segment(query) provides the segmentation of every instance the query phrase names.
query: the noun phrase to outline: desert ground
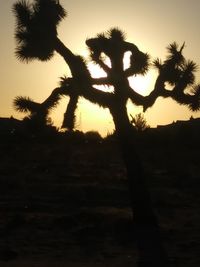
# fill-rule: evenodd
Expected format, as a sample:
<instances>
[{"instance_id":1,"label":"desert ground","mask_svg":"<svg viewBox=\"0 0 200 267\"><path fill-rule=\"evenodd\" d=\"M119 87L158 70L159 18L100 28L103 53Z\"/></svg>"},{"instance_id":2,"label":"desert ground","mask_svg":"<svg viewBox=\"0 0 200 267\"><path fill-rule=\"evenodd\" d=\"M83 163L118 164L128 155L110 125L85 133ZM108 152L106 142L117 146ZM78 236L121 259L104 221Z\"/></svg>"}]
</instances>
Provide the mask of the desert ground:
<instances>
[{"instance_id":1,"label":"desert ground","mask_svg":"<svg viewBox=\"0 0 200 267\"><path fill-rule=\"evenodd\" d=\"M0 248L0 267L65 267L104 267L130 267L137 266L137 252L132 221L133 219L129 201L129 194L125 168L115 141L105 140L97 140L81 141L77 138L54 138L50 139L24 138L11 138L1 139L0 144ZM166 144L158 145L141 145L138 150L145 169L148 187L151 193L154 207L160 223L163 242L169 257L170 266L191 267L200 267L200 214L199 210L200 202L200 179L199 146L177 146Z\"/></svg>"}]
</instances>

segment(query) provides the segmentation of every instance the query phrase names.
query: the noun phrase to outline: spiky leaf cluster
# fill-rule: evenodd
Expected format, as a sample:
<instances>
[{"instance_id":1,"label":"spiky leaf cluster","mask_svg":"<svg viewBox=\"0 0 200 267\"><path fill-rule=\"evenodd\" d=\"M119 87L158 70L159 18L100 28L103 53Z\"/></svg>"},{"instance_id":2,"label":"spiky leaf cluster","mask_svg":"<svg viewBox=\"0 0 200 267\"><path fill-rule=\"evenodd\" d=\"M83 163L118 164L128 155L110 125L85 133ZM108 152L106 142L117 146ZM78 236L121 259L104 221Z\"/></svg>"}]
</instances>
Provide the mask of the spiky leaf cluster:
<instances>
[{"instance_id":1,"label":"spiky leaf cluster","mask_svg":"<svg viewBox=\"0 0 200 267\"><path fill-rule=\"evenodd\" d=\"M170 64L181 64L184 60L184 56L182 55L182 51L185 45L185 43L183 44L179 50L178 49L179 47L177 43L175 42L172 43L167 46L168 55L167 58L165 62L166 66L168 64L172 65Z\"/></svg>"},{"instance_id":2,"label":"spiky leaf cluster","mask_svg":"<svg viewBox=\"0 0 200 267\"><path fill-rule=\"evenodd\" d=\"M181 72L180 79L188 85L190 85L194 84L195 80L195 75L193 74L197 71L197 67L196 63L190 60L186 61L184 61L184 63L180 66Z\"/></svg>"},{"instance_id":3,"label":"spiky leaf cluster","mask_svg":"<svg viewBox=\"0 0 200 267\"><path fill-rule=\"evenodd\" d=\"M121 42L125 41L126 37L125 39L125 33L118 28L111 28L108 32L107 30L107 34L106 34L108 38L112 39L112 40L117 42Z\"/></svg>"},{"instance_id":4,"label":"spiky leaf cluster","mask_svg":"<svg viewBox=\"0 0 200 267\"><path fill-rule=\"evenodd\" d=\"M184 46L183 45L179 51L178 48L178 44L174 42L167 47L168 54L166 59L162 65L163 66L159 69L162 70L162 75L164 75L165 79L168 83L172 85L176 84L179 80L181 75L182 69L182 67L184 64L185 59L184 58L182 54L182 50Z\"/></svg>"},{"instance_id":5,"label":"spiky leaf cluster","mask_svg":"<svg viewBox=\"0 0 200 267\"><path fill-rule=\"evenodd\" d=\"M153 66L157 69L158 69L159 73L162 69L162 66L163 64L161 60L162 59L157 58L153 60L152 65Z\"/></svg>"},{"instance_id":6,"label":"spiky leaf cluster","mask_svg":"<svg viewBox=\"0 0 200 267\"><path fill-rule=\"evenodd\" d=\"M62 75L64 76L60 77L60 79L59 83L60 87L68 87L70 83L71 79L72 78L68 78L66 75Z\"/></svg>"},{"instance_id":7,"label":"spiky leaf cluster","mask_svg":"<svg viewBox=\"0 0 200 267\"><path fill-rule=\"evenodd\" d=\"M35 103L31 98L27 97L18 96L14 99L13 104L13 105L16 111L22 112L24 113L31 112L35 112L38 108L38 103Z\"/></svg>"},{"instance_id":8,"label":"spiky leaf cluster","mask_svg":"<svg viewBox=\"0 0 200 267\"><path fill-rule=\"evenodd\" d=\"M91 59L92 59L94 63L98 63L99 65L99 60L102 60L101 54L104 53L106 56L111 57L112 57L113 53L120 47L122 49L123 42L125 41L125 35L122 31L117 28L113 28L106 32L107 33L98 34L96 38L93 38L86 40L86 43L89 49Z\"/></svg>"},{"instance_id":9,"label":"spiky leaf cluster","mask_svg":"<svg viewBox=\"0 0 200 267\"><path fill-rule=\"evenodd\" d=\"M168 82L172 87L170 90L171 92L162 89L162 95L165 97L172 97L178 104L187 105L191 111L198 111L200 108L200 85L195 85L195 73L197 70L197 64L191 60L186 60L182 53L185 43L179 48L177 44L173 43L167 47L168 53L167 59L162 63L162 61L158 59L154 60L153 65L158 69L159 73L159 78L162 84ZM191 87L192 85L192 89L188 89ZM158 89L158 94L160 91ZM157 95L154 96L158 97Z\"/></svg>"},{"instance_id":10,"label":"spiky leaf cluster","mask_svg":"<svg viewBox=\"0 0 200 267\"><path fill-rule=\"evenodd\" d=\"M190 110L194 111L198 111L200 108L200 84L195 86L191 89L191 93L193 96L193 100L189 105Z\"/></svg>"},{"instance_id":11,"label":"spiky leaf cluster","mask_svg":"<svg viewBox=\"0 0 200 267\"><path fill-rule=\"evenodd\" d=\"M86 43L89 48L90 52L90 56L94 63L98 64L108 75L111 71L105 63L105 56L109 57L112 66L114 65L118 65L118 69L121 69L119 64L123 65L122 60L123 62L124 55L127 51L131 52L130 62L130 66L126 72L127 76L140 74L144 75L147 71L149 67L149 55L141 52L134 44L125 41L125 35L122 31L117 28L113 28L106 32L107 33L100 34L95 38L87 39Z\"/></svg>"},{"instance_id":12,"label":"spiky leaf cluster","mask_svg":"<svg viewBox=\"0 0 200 267\"><path fill-rule=\"evenodd\" d=\"M44 61L49 60L53 56L54 48L54 41L57 34L57 27L60 21L66 16L66 12L57 0L34 0L32 4L29 4L26 0L21 0L14 4L13 11L16 17L16 24L15 37L18 44L16 50L16 55L21 61L26 61L34 59L38 59Z\"/></svg>"},{"instance_id":13,"label":"spiky leaf cluster","mask_svg":"<svg viewBox=\"0 0 200 267\"><path fill-rule=\"evenodd\" d=\"M183 47L184 49L185 44L184 44L179 48L178 44L174 42L167 47L168 54L166 60L163 62L159 59L158 58L153 61L153 66L158 69L159 73L164 77L165 81L172 85L172 86L177 84L180 83L185 84L185 86L187 86L193 84L195 80L195 76L194 73L197 69L197 66L192 60L186 61L182 53Z\"/></svg>"},{"instance_id":14,"label":"spiky leaf cluster","mask_svg":"<svg viewBox=\"0 0 200 267\"><path fill-rule=\"evenodd\" d=\"M149 67L149 60L150 58L148 54L138 51L138 52L131 55L130 62L130 66L131 70L134 75L139 74L143 75L148 71Z\"/></svg>"}]
</instances>

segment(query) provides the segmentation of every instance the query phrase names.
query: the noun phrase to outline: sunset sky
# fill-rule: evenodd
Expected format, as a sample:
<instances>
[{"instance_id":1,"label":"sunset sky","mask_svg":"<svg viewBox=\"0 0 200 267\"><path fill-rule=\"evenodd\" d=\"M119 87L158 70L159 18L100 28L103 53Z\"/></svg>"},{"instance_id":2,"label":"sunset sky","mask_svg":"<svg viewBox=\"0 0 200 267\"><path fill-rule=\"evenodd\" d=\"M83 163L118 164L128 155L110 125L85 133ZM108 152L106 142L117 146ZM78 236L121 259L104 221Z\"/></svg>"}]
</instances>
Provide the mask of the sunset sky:
<instances>
[{"instance_id":1,"label":"sunset sky","mask_svg":"<svg viewBox=\"0 0 200 267\"><path fill-rule=\"evenodd\" d=\"M200 0L98 0L60 0L60 2L67 11L69 15L61 23L58 29L60 39L76 54L87 56L87 48L85 44L86 38L94 37L98 33L104 32L108 30L112 27L117 27L125 32L127 41L132 42L137 45L140 50L144 52L148 52L152 58L159 58L164 59L166 54L166 46L175 41L181 45L185 40L186 45L184 52L185 57L194 61L200 66L200 54L199 50L200 38L200 20L199 16L200 8ZM12 103L15 96L28 96L38 102L42 102L51 92L54 88L58 86L59 77L69 73L66 63L57 53L51 61L45 62L34 61L27 64L18 61L14 54L15 50L14 30L15 26L15 19L12 11L12 7L16 0L0 0L0 19L1 23L0 34L1 38L0 47L1 54L0 59L0 88L1 92L0 103L0 117L10 117L11 115L17 118L23 118L25 114L15 113ZM112 131L114 127L109 112L89 103L83 99L80 99L77 114L77 128L84 131L95 130L99 131L103 136ZM169 99L161 99L159 98L153 107L148 110L145 114L148 123L153 127L157 125L171 123L172 121L188 119L192 116L195 117L200 117L200 112L192 113L185 107L179 105ZM134 82L133 87L143 94L146 94L152 90L154 81L156 76L156 72L152 71L143 80L140 78ZM68 102L68 98L63 98L58 108L54 110L51 116L56 126L60 127L64 111ZM129 105L128 110L133 115L143 111L140 107ZM196 83L200 82L200 69L196 74ZM93 74L99 74L92 67Z\"/></svg>"}]
</instances>

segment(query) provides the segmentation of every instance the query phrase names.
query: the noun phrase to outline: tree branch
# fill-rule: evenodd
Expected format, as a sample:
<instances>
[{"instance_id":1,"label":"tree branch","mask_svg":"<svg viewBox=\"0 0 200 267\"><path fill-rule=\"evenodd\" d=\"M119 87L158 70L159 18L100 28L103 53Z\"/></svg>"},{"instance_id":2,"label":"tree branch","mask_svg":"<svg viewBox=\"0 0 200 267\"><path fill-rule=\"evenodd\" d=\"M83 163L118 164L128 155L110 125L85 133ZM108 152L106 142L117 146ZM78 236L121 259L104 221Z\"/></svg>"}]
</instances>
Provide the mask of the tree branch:
<instances>
[{"instance_id":1,"label":"tree branch","mask_svg":"<svg viewBox=\"0 0 200 267\"><path fill-rule=\"evenodd\" d=\"M157 98L160 96L162 96L167 97L169 92L170 91L166 90L165 91L164 82L161 75L159 75L155 83L154 89L151 92L148 96L143 96L140 94L136 92L129 86L128 91L128 95L130 99L134 104L143 106L144 111L146 111L146 109L152 106Z\"/></svg>"},{"instance_id":2,"label":"tree branch","mask_svg":"<svg viewBox=\"0 0 200 267\"><path fill-rule=\"evenodd\" d=\"M93 78L91 79L91 83L94 85L111 85L111 82L109 78L107 77L101 77L99 78Z\"/></svg>"},{"instance_id":3,"label":"tree branch","mask_svg":"<svg viewBox=\"0 0 200 267\"><path fill-rule=\"evenodd\" d=\"M111 70L109 66L103 62L103 61L99 56L99 58L95 60L95 64L96 62L107 74L108 76Z\"/></svg>"},{"instance_id":4,"label":"tree branch","mask_svg":"<svg viewBox=\"0 0 200 267\"><path fill-rule=\"evenodd\" d=\"M62 88L61 93L67 96L72 96L75 94L81 96L95 104L99 104L98 105L103 107L106 108L109 106L112 101L113 93L105 92L102 91L97 89L92 86L89 86L84 84L81 86L77 85L79 86L77 87L76 79L75 81L73 78L69 78L65 80L68 82L62 82L61 87Z\"/></svg>"}]
</instances>

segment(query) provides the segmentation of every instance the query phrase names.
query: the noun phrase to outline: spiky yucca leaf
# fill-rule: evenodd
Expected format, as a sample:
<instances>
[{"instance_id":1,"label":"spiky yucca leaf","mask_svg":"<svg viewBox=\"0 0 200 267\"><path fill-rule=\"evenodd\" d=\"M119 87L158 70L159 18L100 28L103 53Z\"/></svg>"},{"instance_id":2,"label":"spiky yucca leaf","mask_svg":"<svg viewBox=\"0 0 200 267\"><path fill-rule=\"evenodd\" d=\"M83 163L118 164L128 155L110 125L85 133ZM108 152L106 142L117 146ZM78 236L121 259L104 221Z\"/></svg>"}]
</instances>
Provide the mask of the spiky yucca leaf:
<instances>
[{"instance_id":1,"label":"spiky yucca leaf","mask_svg":"<svg viewBox=\"0 0 200 267\"><path fill-rule=\"evenodd\" d=\"M190 91L190 95L192 95L191 99L192 99L191 103L189 105L189 109L193 111L197 111L200 110L200 84L193 86Z\"/></svg>"},{"instance_id":2,"label":"spiky yucca leaf","mask_svg":"<svg viewBox=\"0 0 200 267\"><path fill-rule=\"evenodd\" d=\"M27 44L29 39L30 39L30 36L28 32L23 30L23 29L20 30L19 28L19 30L15 32L15 38L19 46L21 43L22 45Z\"/></svg>"},{"instance_id":3,"label":"spiky yucca leaf","mask_svg":"<svg viewBox=\"0 0 200 267\"><path fill-rule=\"evenodd\" d=\"M15 12L17 21L17 25L16 26L20 28L25 27L30 23L32 12L31 7L29 3L30 2L24 1L26 0L22 0L17 2L13 5L13 11Z\"/></svg>"},{"instance_id":4,"label":"spiky yucca leaf","mask_svg":"<svg viewBox=\"0 0 200 267\"><path fill-rule=\"evenodd\" d=\"M190 110L196 112L194 111L199 111L200 109L200 98L195 98L191 104L189 104L189 108Z\"/></svg>"},{"instance_id":5,"label":"spiky yucca leaf","mask_svg":"<svg viewBox=\"0 0 200 267\"><path fill-rule=\"evenodd\" d=\"M16 96L13 102L13 105L16 111L22 112L25 113L30 112L34 112L38 109L39 105L39 104L35 102L31 99L28 97L17 96L17 98Z\"/></svg>"},{"instance_id":6,"label":"spiky yucca leaf","mask_svg":"<svg viewBox=\"0 0 200 267\"><path fill-rule=\"evenodd\" d=\"M42 61L47 61L51 59L53 57L54 53L54 45L50 45L50 43L49 43L48 47L44 41L39 44L40 43L32 41L34 42L18 46L15 51L15 56L16 54L17 59L23 62L27 62L31 61L35 59L38 59Z\"/></svg>"},{"instance_id":7,"label":"spiky yucca leaf","mask_svg":"<svg viewBox=\"0 0 200 267\"><path fill-rule=\"evenodd\" d=\"M169 55L168 55L166 60L164 62L165 65L179 65L183 63L184 61L184 56L182 55L182 51L184 47L184 43L181 47L179 51L178 48L178 44L175 42L174 42L168 46L167 47L167 48Z\"/></svg>"},{"instance_id":8,"label":"spiky yucca leaf","mask_svg":"<svg viewBox=\"0 0 200 267\"><path fill-rule=\"evenodd\" d=\"M125 41L125 33L118 28L111 28L107 33L108 37L115 41Z\"/></svg>"},{"instance_id":9,"label":"spiky yucca leaf","mask_svg":"<svg viewBox=\"0 0 200 267\"><path fill-rule=\"evenodd\" d=\"M152 63L153 67L154 67L159 70L163 69L162 68L162 63L161 59L157 58L155 60L154 59Z\"/></svg>"},{"instance_id":10,"label":"spiky yucca leaf","mask_svg":"<svg viewBox=\"0 0 200 267\"><path fill-rule=\"evenodd\" d=\"M59 90L60 90L59 94L62 96L69 96L71 93L73 86L72 87L73 82L73 78L70 78L64 75L65 76L60 77L59 86L60 84Z\"/></svg>"},{"instance_id":11,"label":"spiky yucca leaf","mask_svg":"<svg viewBox=\"0 0 200 267\"><path fill-rule=\"evenodd\" d=\"M105 40L107 38L105 33L99 33L98 35L97 33L97 37L100 41L100 39Z\"/></svg>"},{"instance_id":12,"label":"spiky yucca leaf","mask_svg":"<svg viewBox=\"0 0 200 267\"><path fill-rule=\"evenodd\" d=\"M149 63L150 57L147 53L143 53L139 51L136 53L131 55L131 59L130 57L131 63L130 61L131 65L131 68L133 72L135 75L138 74L144 75L148 70L149 68Z\"/></svg>"},{"instance_id":13,"label":"spiky yucca leaf","mask_svg":"<svg viewBox=\"0 0 200 267\"><path fill-rule=\"evenodd\" d=\"M107 40L107 38L103 35L101 34L96 37L98 38L91 38L86 40L86 46L87 44L91 57L92 55L97 58L100 56L100 55L102 51L106 44Z\"/></svg>"},{"instance_id":14,"label":"spiky yucca leaf","mask_svg":"<svg viewBox=\"0 0 200 267\"><path fill-rule=\"evenodd\" d=\"M198 84L193 86L192 87L190 90L190 93L191 95L200 97L200 84Z\"/></svg>"},{"instance_id":15,"label":"spiky yucca leaf","mask_svg":"<svg viewBox=\"0 0 200 267\"><path fill-rule=\"evenodd\" d=\"M24 61L24 60L28 61L34 59L38 59L44 61L49 60L53 56L55 45L54 41L57 35L57 27L59 23L66 15L65 11L58 1L54 0L35 0L32 5L27 4L27 1L22 0L17 2L13 7L13 11L15 15L17 22L17 26L15 32L15 37L18 44L16 50L16 55L20 60Z\"/></svg>"},{"instance_id":16,"label":"spiky yucca leaf","mask_svg":"<svg viewBox=\"0 0 200 267\"><path fill-rule=\"evenodd\" d=\"M69 80L70 82L71 78L69 78L65 75L61 77L60 78L59 84L61 87L65 87L69 85Z\"/></svg>"},{"instance_id":17,"label":"spiky yucca leaf","mask_svg":"<svg viewBox=\"0 0 200 267\"><path fill-rule=\"evenodd\" d=\"M190 60L188 60L188 61L181 65L181 69L182 73L181 77L181 81L185 82L188 85L192 85L195 81L195 77L194 72L197 71L197 67L198 68L196 63Z\"/></svg>"},{"instance_id":18,"label":"spiky yucca leaf","mask_svg":"<svg viewBox=\"0 0 200 267\"><path fill-rule=\"evenodd\" d=\"M176 53L178 50L178 44L175 42L172 43L167 46L167 51L171 54L176 54Z\"/></svg>"},{"instance_id":19,"label":"spiky yucca leaf","mask_svg":"<svg viewBox=\"0 0 200 267\"><path fill-rule=\"evenodd\" d=\"M33 7L34 12L38 17L38 18L43 20L46 19L42 16L47 16L48 21L51 22L57 26L60 22L62 19L66 17L67 13L63 7L60 4L58 0L35 0L35 3Z\"/></svg>"},{"instance_id":20,"label":"spiky yucca leaf","mask_svg":"<svg viewBox=\"0 0 200 267\"><path fill-rule=\"evenodd\" d=\"M189 60L185 63L186 67L186 70L189 72L196 72L198 70L198 66L197 65L194 61L190 60Z\"/></svg>"}]
</instances>

